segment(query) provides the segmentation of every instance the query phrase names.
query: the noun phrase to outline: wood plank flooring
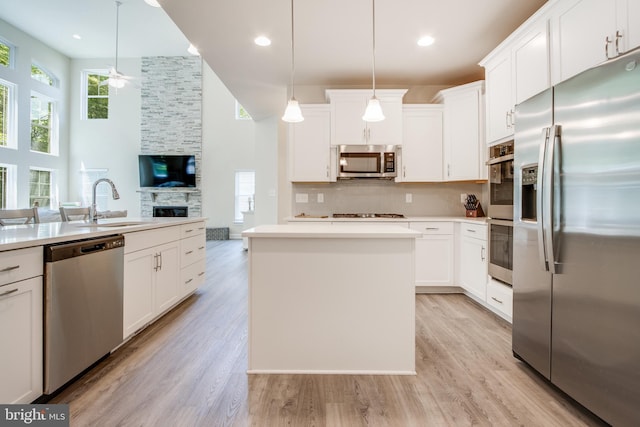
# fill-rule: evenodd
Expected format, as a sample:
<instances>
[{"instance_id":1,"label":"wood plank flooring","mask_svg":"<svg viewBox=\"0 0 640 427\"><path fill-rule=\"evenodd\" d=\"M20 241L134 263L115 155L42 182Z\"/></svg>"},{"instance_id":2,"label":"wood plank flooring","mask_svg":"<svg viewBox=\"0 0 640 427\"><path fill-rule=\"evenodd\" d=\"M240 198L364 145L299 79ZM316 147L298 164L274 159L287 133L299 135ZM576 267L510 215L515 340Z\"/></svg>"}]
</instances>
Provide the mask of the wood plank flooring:
<instances>
[{"instance_id":1,"label":"wood plank flooring","mask_svg":"<svg viewBox=\"0 0 640 427\"><path fill-rule=\"evenodd\" d=\"M51 403L70 403L71 426L390 426L597 426L602 424L543 381L522 363L511 356L511 326L462 295L417 295L416 300L416 350L417 376L267 375L247 375L247 253L241 249L241 241L208 241L207 246L207 282L194 295L119 349L53 399Z\"/></svg>"}]
</instances>

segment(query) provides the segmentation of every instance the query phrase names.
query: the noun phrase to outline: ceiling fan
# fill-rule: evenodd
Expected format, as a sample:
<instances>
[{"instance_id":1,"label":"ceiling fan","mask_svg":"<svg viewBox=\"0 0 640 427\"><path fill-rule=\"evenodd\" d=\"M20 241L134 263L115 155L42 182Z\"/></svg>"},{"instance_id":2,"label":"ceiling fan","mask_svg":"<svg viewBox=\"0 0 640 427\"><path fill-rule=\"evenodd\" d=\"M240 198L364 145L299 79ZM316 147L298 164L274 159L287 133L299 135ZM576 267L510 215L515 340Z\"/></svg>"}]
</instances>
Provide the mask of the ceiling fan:
<instances>
[{"instance_id":1,"label":"ceiling fan","mask_svg":"<svg viewBox=\"0 0 640 427\"><path fill-rule=\"evenodd\" d=\"M103 84L107 84L112 87L118 89L122 88L133 78L121 73L118 69L118 60L119 38L119 9L122 4L122 1L115 0L116 8L116 26L115 49L115 66L112 66L109 70L108 78Z\"/></svg>"}]
</instances>

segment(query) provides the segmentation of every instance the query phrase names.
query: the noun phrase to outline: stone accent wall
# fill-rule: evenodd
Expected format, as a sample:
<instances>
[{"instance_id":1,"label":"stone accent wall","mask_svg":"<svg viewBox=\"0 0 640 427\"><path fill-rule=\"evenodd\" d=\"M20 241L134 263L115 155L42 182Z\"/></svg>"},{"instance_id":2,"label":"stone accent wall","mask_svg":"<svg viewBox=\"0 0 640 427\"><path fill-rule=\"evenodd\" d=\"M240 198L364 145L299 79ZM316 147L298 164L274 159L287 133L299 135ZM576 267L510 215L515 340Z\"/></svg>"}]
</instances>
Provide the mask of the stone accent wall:
<instances>
[{"instance_id":1,"label":"stone accent wall","mask_svg":"<svg viewBox=\"0 0 640 427\"><path fill-rule=\"evenodd\" d=\"M196 159L196 184L198 192L188 194L188 201L185 193L175 191L158 193L154 202L150 193L141 193L141 217L152 217L153 206L189 206L189 217L198 217L202 215L201 179L202 165L202 61L200 57L143 57L141 63L141 154L194 154Z\"/></svg>"}]
</instances>

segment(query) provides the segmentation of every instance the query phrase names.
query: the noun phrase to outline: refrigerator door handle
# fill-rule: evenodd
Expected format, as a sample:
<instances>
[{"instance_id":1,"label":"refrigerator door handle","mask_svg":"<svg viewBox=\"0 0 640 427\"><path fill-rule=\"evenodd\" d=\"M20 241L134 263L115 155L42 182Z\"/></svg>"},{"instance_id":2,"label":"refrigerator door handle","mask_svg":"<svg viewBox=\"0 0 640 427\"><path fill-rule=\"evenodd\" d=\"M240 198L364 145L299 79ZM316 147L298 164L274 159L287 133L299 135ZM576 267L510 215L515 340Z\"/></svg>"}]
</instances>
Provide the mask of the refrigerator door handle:
<instances>
[{"instance_id":1,"label":"refrigerator door handle","mask_svg":"<svg viewBox=\"0 0 640 427\"><path fill-rule=\"evenodd\" d=\"M543 191L544 195L543 217L545 221L544 232L544 237L545 251L547 258L548 271L553 274L556 274L556 263L554 249L554 216L554 193L555 171L555 153L560 144L561 127L555 124L550 130L549 140L544 171L544 181L545 187Z\"/></svg>"},{"instance_id":2,"label":"refrigerator door handle","mask_svg":"<svg viewBox=\"0 0 640 427\"><path fill-rule=\"evenodd\" d=\"M544 217L543 206L545 202L544 194L546 193L546 189L544 185L544 172L546 168L545 162L546 158L546 154L551 128L543 128L542 133L542 141L539 148L538 168L537 181L536 185L538 190L536 196L536 210L538 246L538 259L540 267L544 271L548 271L549 269L547 261L547 256L545 252L544 227Z\"/></svg>"}]
</instances>

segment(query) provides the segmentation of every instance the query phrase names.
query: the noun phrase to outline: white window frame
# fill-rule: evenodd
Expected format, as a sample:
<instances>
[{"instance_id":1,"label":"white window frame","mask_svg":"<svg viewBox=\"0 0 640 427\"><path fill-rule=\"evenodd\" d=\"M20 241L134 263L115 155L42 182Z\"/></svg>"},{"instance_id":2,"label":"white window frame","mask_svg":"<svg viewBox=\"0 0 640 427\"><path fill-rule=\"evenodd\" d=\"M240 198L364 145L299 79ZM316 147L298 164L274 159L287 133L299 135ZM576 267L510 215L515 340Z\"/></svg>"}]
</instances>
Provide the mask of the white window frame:
<instances>
[{"instance_id":1,"label":"white window frame","mask_svg":"<svg viewBox=\"0 0 640 427\"><path fill-rule=\"evenodd\" d=\"M238 224L242 224L244 220L242 212L255 209L255 171L246 169L244 170L236 170L234 175L234 223ZM240 179L242 174L250 173L253 174L253 192L245 194L240 192ZM249 197L251 199L250 208L248 201Z\"/></svg>"},{"instance_id":2,"label":"white window frame","mask_svg":"<svg viewBox=\"0 0 640 427\"><path fill-rule=\"evenodd\" d=\"M17 209L17 166L12 164L0 164L0 168L6 168L5 195L6 199L4 209ZM2 208L0 204L0 209Z\"/></svg>"},{"instance_id":3,"label":"white window frame","mask_svg":"<svg viewBox=\"0 0 640 427\"><path fill-rule=\"evenodd\" d=\"M104 76L109 76L109 69L86 69L82 70L81 77L81 120L108 120L108 118L88 118L88 100L89 96L88 91L88 75L93 74ZM91 96L98 98L105 98L109 99L111 91L109 89L109 94L106 96Z\"/></svg>"},{"instance_id":4,"label":"white window frame","mask_svg":"<svg viewBox=\"0 0 640 427\"><path fill-rule=\"evenodd\" d=\"M14 69L15 67L15 58L16 50L15 45L9 42L5 39L1 37L0 38L0 43L1 43L9 47L9 63L7 67L5 68ZM2 67L1 64L0 67Z\"/></svg>"},{"instance_id":5,"label":"white window frame","mask_svg":"<svg viewBox=\"0 0 640 427\"><path fill-rule=\"evenodd\" d=\"M0 148L4 148L17 149L17 111L18 107L17 102L17 85L2 79L0 79L0 84L8 88L7 106L8 112L5 111L6 126L7 138L6 145L0 145Z\"/></svg>"},{"instance_id":6,"label":"white window frame","mask_svg":"<svg viewBox=\"0 0 640 427\"><path fill-rule=\"evenodd\" d=\"M59 154L58 109L57 100L51 97L47 96L35 91L31 91L30 101L31 103L31 97L36 97L41 99L44 101L51 103L51 113L49 134L50 138L49 145L49 152L44 152L33 150L31 148L31 139L29 142L30 151L34 153L45 154L56 156ZM30 117L30 130L31 128L31 106L29 111Z\"/></svg>"},{"instance_id":7,"label":"white window frame","mask_svg":"<svg viewBox=\"0 0 640 427\"><path fill-rule=\"evenodd\" d=\"M35 66L36 67L40 70L51 80L51 84L47 83L49 82L44 82L34 77L32 73L31 77L32 79L47 86L56 88L59 87L59 79L49 70L45 67L41 66L38 62L34 61L32 61L31 66Z\"/></svg>"},{"instance_id":8,"label":"white window frame","mask_svg":"<svg viewBox=\"0 0 640 427\"><path fill-rule=\"evenodd\" d=\"M50 176L50 180L49 201L50 199L49 209L56 209L58 205L58 193L57 172L55 169L51 169L47 168L31 166L29 169L29 193L28 197L30 206L32 205L31 200L31 182L30 175L31 171L40 171L49 172ZM46 206L38 206L42 208Z\"/></svg>"}]
</instances>

